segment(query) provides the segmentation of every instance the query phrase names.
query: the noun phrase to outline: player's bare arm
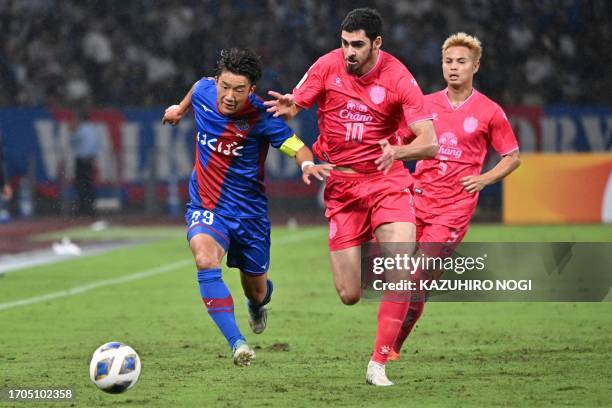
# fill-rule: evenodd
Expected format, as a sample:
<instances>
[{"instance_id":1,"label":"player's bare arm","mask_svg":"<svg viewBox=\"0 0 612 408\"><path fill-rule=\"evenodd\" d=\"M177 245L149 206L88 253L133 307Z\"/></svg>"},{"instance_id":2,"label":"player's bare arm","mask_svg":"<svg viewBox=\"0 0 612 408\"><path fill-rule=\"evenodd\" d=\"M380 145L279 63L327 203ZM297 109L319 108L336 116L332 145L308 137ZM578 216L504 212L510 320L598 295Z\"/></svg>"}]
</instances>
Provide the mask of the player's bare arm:
<instances>
[{"instance_id":1,"label":"player's bare arm","mask_svg":"<svg viewBox=\"0 0 612 408\"><path fill-rule=\"evenodd\" d=\"M269 90L268 94L275 99L269 100L264 102L264 105L268 107L267 111L273 114L274 117L281 117L286 120L290 120L296 116L301 111L301 107L296 104L292 94L282 94L278 92Z\"/></svg>"},{"instance_id":2,"label":"player's bare arm","mask_svg":"<svg viewBox=\"0 0 612 408\"><path fill-rule=\"evenodd\" d=\"M312 152L308 147L304 146L296 153L295 159L297 164L302 170L302 179L305 184L311 185L310 176L314 177L320 181L322 181L329 175L331 170L335 167L333 164L315 164Z\"/></svg>"},{"instance_id":3,"label":"player's bare arm","mask_svg":"<svg viewBox=\"0 0 612 408\"><path fill-rule=\"evenodd\" d=\"M415 139L410 144L397 146L392 145L386 140L380 142L381 148L383 153L375 162L378 166L378 170L382 171L386 174L392 166L394 160L401 160L405 161L410 160L430 159L435 158L439 147L431 119L430 120L416 122L409 127L415 135Z\"/></svg>"},{"instance_id":4,"label":"player's bare arm","mask_svg":"<svg viewBox=\"0 0 612 408\"><path fill-rule=\"evenodd\" d=\"M165 110L164 115L162 120L162 124L168 123L174 126L178 124L184 115L190 109L192 96L195 85L195 83L190 90L180 103L179 105L172 105Z\"/></svg>"},{"instance_id":5,"label":"player's bare arm","mask_svg":"<svg viewBox=\"0 0 612 408\"><path fill-rule=\"evenodd\" d=\"M410 125L410 128L415 135L415 139L408 145L393 146L394 150L394 160L410 160L433 159L437 154L439 146L433 125L432 120L428 120L424 121L420 121Z\"/></svg>"},{"instance_id":6,"label":"player's bare arm","mask_svg":"<svg viewBox=\"0 0 612 408\"><path fill-rule=\"evenodd\" d=\"M335 165L329 164L325 164L315 165L312 151L294 134L294 135L286 140L280 147L280 151L284 154L295 159L296 163L302 170L302 179L306 185L311 185L310 176L313 176L322 182L328 175Z\"/></svg>"},{"instance_id":7,"label":"player's bare arm","mask_svg":"<svg viewBox=\"0 0 612 408\"><path fill-rule=\"evenodd\" d=\"M503 179L517 169L520 165L520 155L518 149L512 152L503 156L496 166L487 172L479 175L473 175L464 177L461 179L461 183L466 191L470 193L478 192L488 185L493 184Z\"/></svg>"}]
</instances>

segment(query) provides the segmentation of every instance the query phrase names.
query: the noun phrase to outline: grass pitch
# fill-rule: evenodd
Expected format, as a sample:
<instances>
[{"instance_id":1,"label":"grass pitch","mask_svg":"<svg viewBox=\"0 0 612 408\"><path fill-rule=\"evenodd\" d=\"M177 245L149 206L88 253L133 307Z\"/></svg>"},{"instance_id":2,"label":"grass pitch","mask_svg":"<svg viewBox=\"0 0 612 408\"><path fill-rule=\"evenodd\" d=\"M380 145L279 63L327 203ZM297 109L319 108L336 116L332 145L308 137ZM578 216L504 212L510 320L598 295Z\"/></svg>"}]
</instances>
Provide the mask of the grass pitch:
<instances>
[{"instance_id":1,"label":"grass pitch","mask_svg":"<svg viewBox=\"0 0 612 408\"><path fill-rule=\"evenodd\" d=\"M431 303L405 347L400 361L388 364L388 374L397 386L382 389L364 385L365 370L375 335L376 303L366 302L350 307L340 304L330 275L325 228L273 229L271 277L276 285L267 330L259 336L249 332L245 304L236 270L224 270L224 278L233 293L238 323L258 356L251 368L234 368L226 343L210 319L200 299L191 258L181 227L173 228L110 229L104 232L70 231L71 238L155 239L93 257L84 257L9 273L0 279L0 388L73 388L77 399L69 402L35 403L39 406L113 407L118 406L174 407L181 406L369 406L612 406L610 367L612 359L612 303ZM97 390L88 377L89 357L100 344L113 340L122 341L137 349L144 365L139 383L124 395L110 395ZM604 226L525 227L474 226L466 239L476 241L611 241L612 229ZM2 406L20 406L28 403L0 401Z\"/></svg>"}]
</instances>

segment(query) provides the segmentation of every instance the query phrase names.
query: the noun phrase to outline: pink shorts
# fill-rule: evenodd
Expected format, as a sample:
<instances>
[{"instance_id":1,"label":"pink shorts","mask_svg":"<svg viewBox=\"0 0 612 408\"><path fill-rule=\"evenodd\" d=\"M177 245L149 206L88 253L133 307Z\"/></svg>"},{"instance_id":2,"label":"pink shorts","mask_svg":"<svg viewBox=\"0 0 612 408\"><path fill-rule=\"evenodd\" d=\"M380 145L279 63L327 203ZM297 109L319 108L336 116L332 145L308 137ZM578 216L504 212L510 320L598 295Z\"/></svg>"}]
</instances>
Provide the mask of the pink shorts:
<instances>
[{"instance_id":1,"label":"pink shorts","mask_svg":"<svg viewBox=\"0 0 612 408\"><path fill-rule=\"evenodd\" d=\"M417 242L425 245L420 245L424 252L431 256L449 256L461 242L467 233L469 225L469 217L465 224L457 227L452 227L438 223L439 221L436 216L419 212L416 219L416 236Z\"/></svg>"},{"instance_id":2,"label":"pink shorts","mask_svg":"<svg viewBox=\"0 0 612 408\"><path fill-rule=\"evenodd\" d=\"M395 166L387 176L379 172L372 174L358 174L335 171L328 177L324 195L326 207L325 215L329 222L329 249L334 251L360 245L371 240L374 232L380 225L392 222L406 222L415 223L415 219L412 195L410 189L412 180L407 170L400 166Z\"/></svg>"}]
</instances>

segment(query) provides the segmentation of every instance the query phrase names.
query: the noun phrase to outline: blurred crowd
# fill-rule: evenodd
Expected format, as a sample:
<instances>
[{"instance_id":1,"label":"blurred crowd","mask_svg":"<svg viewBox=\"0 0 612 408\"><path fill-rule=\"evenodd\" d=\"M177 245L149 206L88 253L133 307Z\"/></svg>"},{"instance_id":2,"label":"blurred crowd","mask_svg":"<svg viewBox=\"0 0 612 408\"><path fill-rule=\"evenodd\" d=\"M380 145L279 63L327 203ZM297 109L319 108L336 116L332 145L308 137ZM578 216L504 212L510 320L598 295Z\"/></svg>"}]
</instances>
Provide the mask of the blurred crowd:
<instances>
[{"instance_id":1,"label":"blurred crowd","mask_svg":"<svg viewBox=\"0 0 612 408\"><path fill-rule=\"evenodd\" d=\"M177 102L199 77L212 74L220 49L231 46L249 46L260 52L266 69L259 85L260 95L270 89L289 92L310 65L322 54L339 46L339 26L346 12L355 7L370 6L378 8L385 22L383 48L402 60L416 77L425 93L443 88L440 64L440 48L444 39L453 32L464 31L478 36L484 44L483 60L476 82L477 88L504 104L610 104L612 80L608 74L612 56L610 42L612 27L607 20L612 8L606 0L385 0L375 1L335 0L246 0L226 1L202 0L0 0L0 106L66 106L88 104L99 106L159 106Z\"/></svg>"}]
</instances>

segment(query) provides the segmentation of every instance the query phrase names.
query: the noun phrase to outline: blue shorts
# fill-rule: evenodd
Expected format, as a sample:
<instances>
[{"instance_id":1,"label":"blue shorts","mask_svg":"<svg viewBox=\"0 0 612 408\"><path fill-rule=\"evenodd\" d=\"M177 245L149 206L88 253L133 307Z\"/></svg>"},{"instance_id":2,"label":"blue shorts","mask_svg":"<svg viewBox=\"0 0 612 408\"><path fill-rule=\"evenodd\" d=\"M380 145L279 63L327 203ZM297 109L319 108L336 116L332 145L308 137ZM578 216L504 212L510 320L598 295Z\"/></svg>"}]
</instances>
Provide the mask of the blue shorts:
<instances>
[{"instance_id":1,"label":"blue shorts","mask_svg":"<svg viewBox=\"0 0 612 408\"><path fill-rule=\"evenodd\" d=\"M188 228L187 238L189 242L192 237L198 234L205 234L211 236L227 253L227 266L238 268L245 273L252 275L259 275L268 271L270 258L270 223L267 217L257 218L234 218L220 215L211 211L188 204L185 216Z\"/></svg>"}]
</instances>

